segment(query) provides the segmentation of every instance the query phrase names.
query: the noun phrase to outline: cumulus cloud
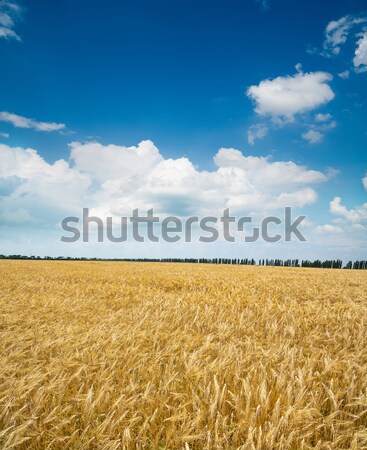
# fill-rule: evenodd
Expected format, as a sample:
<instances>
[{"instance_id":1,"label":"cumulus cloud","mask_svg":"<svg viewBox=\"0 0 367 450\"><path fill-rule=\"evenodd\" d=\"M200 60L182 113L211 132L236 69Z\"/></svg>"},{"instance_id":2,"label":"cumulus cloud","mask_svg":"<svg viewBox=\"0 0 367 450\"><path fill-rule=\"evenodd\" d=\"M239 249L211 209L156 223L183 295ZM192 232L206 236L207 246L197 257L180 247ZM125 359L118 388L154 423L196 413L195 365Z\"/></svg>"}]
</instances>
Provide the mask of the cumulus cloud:
<instances>
[{"instance_id":1,"label":"cumulus cloud","mask_svg":"<svg viewBox=\"0 0 367 450\"><path fill-rule=\"evenodd\" d=\"M342 229L340 227L328 224L324 224L326 225L318 226L316 227L316 231L322 233L329 233L327 234L334 233L342 233Z\"/></svg>"},{"instance_id":2,"label":"cumulus cloud","mask_svg":"<svg viewBox=\"0 0 367 450\"><path fill-rule=\"evenodd\" d=\"M302 138L307 141L311 144L316 144L322 142L324 135L320 132L316 130L312 129L311 129L306 132L302 134Z\"/></svg>"},{"instance_id":3,"label":"cumulus cloud","mask_svg":"<svg viewBox=\"0 0 367 450\"><path fill-rule=\"evenodd\" d=\"M356 72L366 72L367 70L367 30L366 32L359 34L360 38L357 43L357 47L355 51L355 55L353 61L353 62Z\"/></svg>"},{"instance_id":4,"label":"cumulus cloud","mask_svg":"<svg viewBox=\"0 0 367 450\"><path fill-rule=\"evenodd\" d=\"M316 226L314 229L315 233L313 237L314 242L318 235L324 245L327 242L331 243L335 252L336 247L345 252L349 247L362 254L365 250L367 223L367 202L355 208L347 208L342 202L341 197L335 197L330 203L330 211L334 217L332 223Z\"/></svg>"},{"instance_id":5,"label":"cumulus cloud","mask_svg":"<svg viewBox=\"0 0 367 450\"><path fill-rule=\"evenodd\" d=\"M263 80L257 85L250 86L247 92L248 97L255 103L255 112L261 116L270 116L275 122L289 121L293 121L295 115L307 112L327 103L333 99L335 95L328 83L332 80L332 75L324 71L305 73L298 71L294 76L282 76L272 79Z\"/></svg>"},{"instance_id":6,"label":"cumulus cloud","mask_svg":"<svg viewBox=\"0 0 367 450\"><path fill-rule=\"evenodd\" d=\"M19 5L13 1L5 0L0 0L0 38L10 39L21 40L20 36L14 31L16 21L19 20L21 13L21 9Z\"/></svg>"},{"instance_id":7,"label":"cumulus cloud","mask_svg":"<svg viewBox=\"0 0 367 450\"><path fill-rule=\"evenodd\" d=\"M329 22L325 31L325 39L323 45L322 55L327 57L339 55L341 51L341 47L346 43L353 30L353 35L356 40L356 46L353 59L352 61L355 72L359 73L367 71L367 17L364 13L358 15L347 15L337 20ZM349 70L346 70L338 74L341 78L345 79L349 77Z\"/></svg>"},{"instance_id":8,"label":"cumulus cloud","mask_svg":"<svg viewBox=\"0 0 367 450\"><path fill-rule=\"evenodd\" d=\"M352 28L356 26L367 22L367 17L360 17L351 15L347 15L337 20L330 21L327 26L325 32L325 40L323 45L324 51L324 56L335 55L339 55L342 45L346 43L349 34Z\"/></svg>"},{"instance_id":9,"label":"cumulus cloud","mask_svg":"<svg viewBox=\"0 0 367 450\"><path fill-rule=\"evenodd\" d=\"M225 208L230 208L232 213L242 213L274 211L285 206L304 206L315 202L318 197L313 185L324 182L329 178L324 173L306 168L289 161L272 161L266 157L246 156L237 149L221 148L213 159L217 168L213 171L200 170L187 158L165 159L151 141L143 141L136 146L130 147L100 144L96 142L72 143L69 162L61 159L50 165L34 150L0 144L0 156L2 163L0 169L0 202L1 218L3 222L23 218L30 223L57 223L65 215L80 214L82 207L89 206L95 214L117 216L129 213L136 208L145 210L153 207L157 213L184 216L191 215L218 214Z\"/></svg>"},{"instance_id":10,"label":"cumulus cloud","mask_svg":"<svg viewBox=\"0 0 367 450\"><path fill-rule=\"evenodd\" d=\"M7 183L9 190L12 186L11 194L1 199L1 209L9 209L19 208L28 210L32 204L30 215L40 212L46 216L53 210L73 209L81 203L83 197L91 183L90 179L80 172L70 167L69 163L64 160L59 160L52 164L47 163L34 149L18 147L12 147L0 143L0 156L1 160L0 175L3 185Z\"/></svg>"},{"instance_id":11,"label":"cumulus cloud","mask_svg":"<svg viewBox=\"0 0 367 450\"><path fill-rule=\"evenodd\" d=\"M367 203L362 204L360 207L349 209L341 203L341 197L335 197L330 203L330 212L335 215L341 218L346 220L347 222L363 224L367 219Z\"/></svg>"},{"instance_id":12,"label":"cumulus cloud","mask_svg":"<svg viewBox=\"0 0 367 450\"><path fill-rule=\"evenodd\" d=\"M268 127L266 125L262 124L256 124L250 126L247 133L248 142L251 146L252 145L256 142L254 141L262 139L267 135L268 131Z\"/></svg>"},{"instance_id":13,"label":"cumulus cloud","mask_svg":"<svg viewBox=\"0 0 367 450\"><path fill-rule=\"evenodd\" d=\"M9 134L4 132L0 132L0 137L5 138L5 139L9 138Z\"/></svg>"},{"instance_id":14,"label":"cumulus cloud","mask_svg":"<svg viewBox=\"0 0 367 450\"><path fill-rule=\"evenodd\" d=\"M308 130L302 134L302 138L307 141L311 144L316 144L322 142L324 138L325 133L335 128L337 124L333 119L331 114L327 113L319 113L314 115L314 123L308 125Z\"/></svg>"},{"instance_id":15,"label":"cumulus cloud","mask_svg":"<svg viewBox=\"0 0 367 450\"><path fill-rule=\"evenodd\" d=\"M291 161L283 162L276 161L272 162L269 157L244 156L240 150L223 148L218 151L213 160L220 169L233 168L237 168L242 170L246 173L246 177L253 183L264 186L271 187L280 187L293 186L318 183L323 182L327 180L327 176L319 171L310 170L303 166L298 165Z\"/></svg>"},{"instance_id":16,"label":"cumulus cloud","mask_svg":"<svg viewBox=\"0 0 367 450\"><path fill-rule=\"evenodd\" d=\"M16 188L21 185L22 181L22 179L17 176L12 175L14 176L5 176L1 178L0 179L0 196L3 196L10 195L15 189Z\"/></svg>"},{"instance_id":17,"label":"cumulus cloud","mask_svg":"<svg viewBox=\"0 0 367 450\"><path fill-rule=\"evenodd\" d=\"M28 128L34 129L38 131L42 131L47 132L60 130L65 129L66 125L62 123L48 122L42 122L38 121L15 114L4 111L0 113L0 121L12 124L14 127L23 128Z\"/></svg>"},{"instance_id":18,"label":"cumulus cloud","mask_svg":"<svg viewBox=\"0 0 367 450\"><path fill-rule=\"evenodd\" d=\"M97 142L90 142L86 143L74 142L70 144L71 152L71 158L78 170L89 175L92 178L100 182L117 179L127 181L136 179L152 170L163 158L154 144L150 140L140 142L137 146L126 147L115 145L108 145L104 146Z\"/></svg>"}]
</instances>

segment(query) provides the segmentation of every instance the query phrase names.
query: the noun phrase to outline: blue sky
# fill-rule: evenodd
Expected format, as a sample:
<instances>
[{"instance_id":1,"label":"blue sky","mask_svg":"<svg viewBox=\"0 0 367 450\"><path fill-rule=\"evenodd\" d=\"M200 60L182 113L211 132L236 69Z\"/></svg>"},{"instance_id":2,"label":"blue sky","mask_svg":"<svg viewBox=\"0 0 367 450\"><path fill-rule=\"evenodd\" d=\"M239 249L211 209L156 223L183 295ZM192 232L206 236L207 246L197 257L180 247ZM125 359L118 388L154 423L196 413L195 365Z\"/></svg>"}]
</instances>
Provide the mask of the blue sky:
<instances>
[{"instance_id":1,"label":"blue sky","mask_svg":"<svg viewBox=\"0 0 367 450\"><path fill-rule=\"evenodd\" d=\"M367 190L366 126L367 10L365 1L294 2L289 0L205 1L186 2L151 1L65 1L59 2L0 0L0 7L0 203L0 253L118 255L122 252L140 256L180 254L208 254L239 255L247 252L266 257L280 253L288 256L360 258L366 254ZM180 213L177 205L190 203L199 214L219 211L232 205L235 214L252 214L258 217L278 211L288 202L296 212L307 215L309 239L306 245L294 247L246 248L218 244L205 248L131 246L63 246L59 241L61 217L75 214L85 205L99 214L113 215L133 207L153 207L163 214ZM34 149L35 156L30 162L28 148ZM148 140L155 144L140 147L139 143ZM289 160L298 170L289 173ZM237 159L237 149L244 155L245 160ZM109 176L117 166L121 173ZM166 208L168 194L172 211ZM137 159L131 160L127 146ZM137 172L136 165L145 169Z\"/></svg>"}]
</instances>

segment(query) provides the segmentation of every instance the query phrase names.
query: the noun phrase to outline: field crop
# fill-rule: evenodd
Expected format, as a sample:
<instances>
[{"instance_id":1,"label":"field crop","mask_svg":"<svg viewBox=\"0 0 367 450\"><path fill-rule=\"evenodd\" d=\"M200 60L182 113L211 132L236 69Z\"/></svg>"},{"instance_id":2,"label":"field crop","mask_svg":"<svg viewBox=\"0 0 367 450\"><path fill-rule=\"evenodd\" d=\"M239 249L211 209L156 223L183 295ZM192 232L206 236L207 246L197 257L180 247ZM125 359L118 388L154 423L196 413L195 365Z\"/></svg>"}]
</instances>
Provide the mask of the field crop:
<instances>
[{"instance_id":1,"label":"field crop","mask_svg":"<svg viewBox=\"0 0 367 450\"><path fill-rule=\"evenodd\" d=\"M160 263L0 261L0 449L7 449L278 449L367 449L367 271Z\"/></svg>"}]
</instances>

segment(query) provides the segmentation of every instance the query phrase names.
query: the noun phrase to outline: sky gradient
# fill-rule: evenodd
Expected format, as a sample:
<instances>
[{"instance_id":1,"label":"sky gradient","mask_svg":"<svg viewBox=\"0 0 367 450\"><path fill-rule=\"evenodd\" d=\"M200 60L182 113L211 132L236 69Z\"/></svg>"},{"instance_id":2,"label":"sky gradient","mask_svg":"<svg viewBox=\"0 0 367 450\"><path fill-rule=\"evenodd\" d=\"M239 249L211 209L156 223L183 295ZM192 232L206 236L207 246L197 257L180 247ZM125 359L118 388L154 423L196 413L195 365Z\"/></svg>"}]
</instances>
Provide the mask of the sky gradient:
<instances>
[{"instance_id":1,"label":"sky gradient","mask_svg":"<svg viewBox=\"0 0 367 450\"><path fill-rule=\"evenodd\" d=\"M365 1L294 2L289 0L201 1L170 2L166 1L66 1L58 2L0 0L0 252L58 256L150 257L185 256L334 258L349 259L365 258L367 247L367 156L366 98L367 66L367 13ZM64 244L60 242L62 217L80 215L84 206L100 217L128 215L135 208L145 210L151 207L160 215L218 215L227 207L237 216L251 215L255 221L269 215L281 215L285 206L291 206L295 214L307 215L304 227L307 243L281 243L231 244L220 241L210 245L186 244L88 243Z\"/></svg>"}]
</instances>

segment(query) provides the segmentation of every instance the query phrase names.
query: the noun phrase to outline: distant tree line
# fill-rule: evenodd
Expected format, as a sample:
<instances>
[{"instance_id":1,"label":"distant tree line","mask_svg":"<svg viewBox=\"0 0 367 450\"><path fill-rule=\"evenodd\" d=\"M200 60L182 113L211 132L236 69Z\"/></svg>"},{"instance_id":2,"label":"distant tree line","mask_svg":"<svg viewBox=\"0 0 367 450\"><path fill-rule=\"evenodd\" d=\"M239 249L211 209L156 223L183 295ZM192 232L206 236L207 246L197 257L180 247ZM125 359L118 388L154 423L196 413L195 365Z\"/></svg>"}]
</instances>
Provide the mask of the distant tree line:
<instances>
[{"instance_id":1,"label":"distant tree line","mask_svg":"<svg viewBox=\"0 0 367 450\"><path fill-rule=\"evenodd\" d=\"M37 256L11 255L0 255L0 259L25 260L42 260L85 261L120 261L143 262L164 262L187 263L214 264L268 266L301 267L342 269L367 270L367 260L348 261L343 267L343 261L339 259L335 260L318 260L311 261L307 260L291 259L284 260L280 259L261 259L257 261L252 258L247 258L243 259L237 258L232 259L228 258L152 258L96 258L74 257L66 257L62 256L54 257L47 256L43 257Z\"/></svg>"}]
</instances>

